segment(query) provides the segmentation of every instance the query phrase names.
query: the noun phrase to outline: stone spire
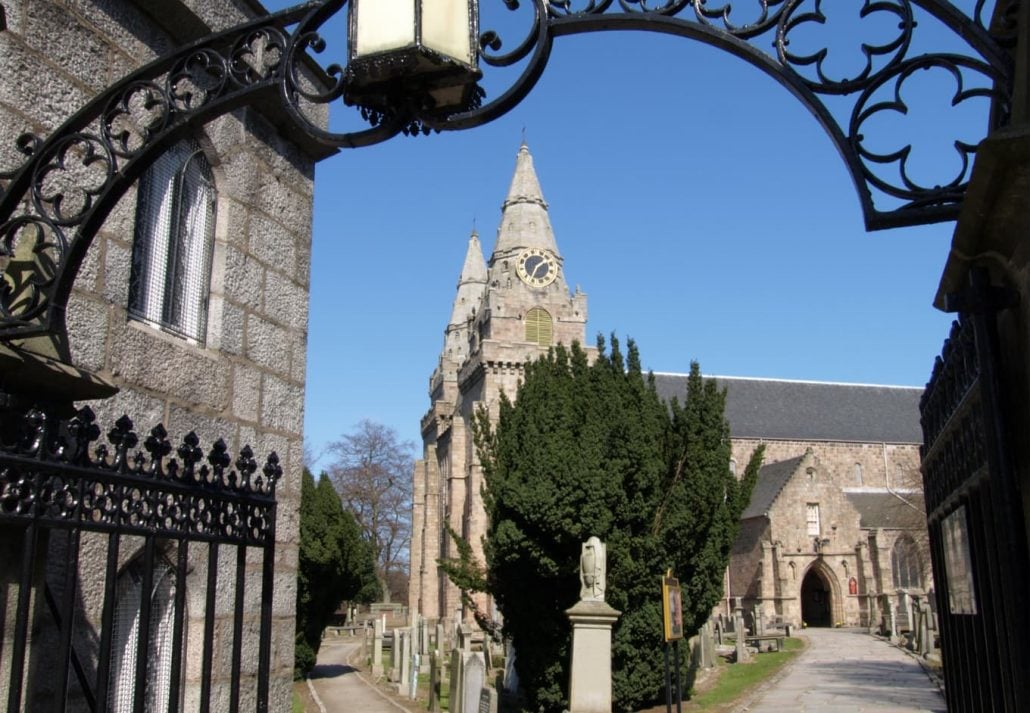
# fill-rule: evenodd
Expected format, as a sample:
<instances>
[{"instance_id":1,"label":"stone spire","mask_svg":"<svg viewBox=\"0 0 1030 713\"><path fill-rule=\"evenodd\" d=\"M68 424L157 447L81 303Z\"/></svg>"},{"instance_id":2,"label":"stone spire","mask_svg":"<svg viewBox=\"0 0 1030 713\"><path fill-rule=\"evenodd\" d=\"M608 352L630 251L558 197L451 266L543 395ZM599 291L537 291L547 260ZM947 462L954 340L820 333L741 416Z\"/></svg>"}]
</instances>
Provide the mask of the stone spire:
<instances>
[{"instance_id":1,"label":"stone spire","mask_svg":"<svg viewBox=\"0 0 1030 713\"><path fill-rule=\"evenodd\" d=\"M478 234L474 229L470 237L464 263L458 282L457 291L448 327L465 327L468 320L475 308L479 306L487 281L487 271Z\"/></svg>"},{"instance_id":2,"label":"stone spire","mask_svg":"<svg viewBox=\"0 0 1030 713\"><path fill-rule=\"evenodd\" d=\"M506 199L502 207L502 217L492 260L503 254L513 254L529 248L548 250L555 255L559 256L547 210L547 204L543 196L528 147L523 139L517 155L515 170Z\"/></svg>"}]
</instances>

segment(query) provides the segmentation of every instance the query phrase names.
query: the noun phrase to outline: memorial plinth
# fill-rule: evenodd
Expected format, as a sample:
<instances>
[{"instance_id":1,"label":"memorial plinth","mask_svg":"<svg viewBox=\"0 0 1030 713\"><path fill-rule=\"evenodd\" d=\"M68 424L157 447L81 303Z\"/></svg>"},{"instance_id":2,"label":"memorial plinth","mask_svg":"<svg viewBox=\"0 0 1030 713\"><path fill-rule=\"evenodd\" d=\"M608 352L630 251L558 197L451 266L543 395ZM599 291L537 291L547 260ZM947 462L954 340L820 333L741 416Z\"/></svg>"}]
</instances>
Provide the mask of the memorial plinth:
<instances>
[{"instance_id":1,"label":"memorial plinth","mask_svg":"<svg viewBox=\"0 0 1030 713\"><path fill-rule=\"evenodd\" d=\"M566 612L573 626L572 659L569 693L569 713L611 713L612 706L611 683L611 630L621 613L602 601L580 601Z\"/></svg>"}]
</instances>

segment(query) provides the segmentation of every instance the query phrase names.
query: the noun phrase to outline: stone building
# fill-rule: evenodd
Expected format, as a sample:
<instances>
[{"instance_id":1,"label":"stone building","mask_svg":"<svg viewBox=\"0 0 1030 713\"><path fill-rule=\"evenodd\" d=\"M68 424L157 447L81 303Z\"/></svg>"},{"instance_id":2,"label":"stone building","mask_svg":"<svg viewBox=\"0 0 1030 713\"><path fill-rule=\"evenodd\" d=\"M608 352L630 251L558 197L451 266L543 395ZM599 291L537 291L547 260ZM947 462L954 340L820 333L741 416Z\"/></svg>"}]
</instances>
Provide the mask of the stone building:
<instances>
[{"instance_id":1,"label":"stone building","mask_svg":"<svg viewBox=\"0 0 1030 713\"><path fill-rule=\"evenodd\" d=\"M88 387L79 396L118 392L109 398L89 401L105 434L119 414L129 414L141 434L162 422L174 443L193 430L205 450L221 437L235 454L247 443L261 456L276 451L285 471L280 484L273 608L271 711L290 711L306 353L313 168L326 151L303 144L272 96L266 101L230 112L192 130L192 136L170 147L122 198L93 240L74 285L66 313L67 340L37 338L9 345L68 364ZM0 172L16 168L25 158L15 150L17 137L26 131L45 137L105 88L171 49L268 13L257 0L2 0L0 14ZM103 544L85 537L79 567L81 605L73 647L88 674L95 671L95 641L104 586ZM181 710L197 710L199 656L196 648L204 623L205 560L194 560L193 548L186 588L187 620ZM248 566L248 619L244 622L243 681L239 710L254 710L257 602L250 600L261 584L259 562ZM152 708L166 710L166 642L158 631L146 679ZM115 650L112 685L104 710L127 710L132 690L132 673ZM138 541L125 537L120 550L119 592L139 590ZM228 644L217 638L212 710L228 710ZM174 545L166 543L165 557L154 575L154 601L167 601ZM229 635L232 576L227 591L220 592L215 617L217 636ZM3 387L25 377L4 362ZM136 624L117 615L114 625L124 632ZM49 694L37 685L30 710ZM231 573L237 564L226 555L219 566ZM83 703L73 683L69 701ZM6 674L0 700L6 708Z\"/></svg>"},{"instance_id":2,"label":"stone building","mask_svg":"<svg viewBox=\"0 0 1030 713\"><path fill-rule=\"evenodd\" d=\"M908 626L913 597L922 598L932 587L919 458L921 435L918 406L922 388L716 377L727 392L726 414L732 437L731 468L743 469L757 446L765 445L764 463L731 555L723 611L727 615L739 604L753 617L756 608L765 619L815 626L877 626L893 609L899 629ZM658 374L656 385L663 398L685 397L685 375Z\"/></svg>"},{"instance_id":3,"label":"stone building","mask_svg":"<svg viewBox=\"0 0 1030 713\"><path fill-rule=\"evenodd\" d=\"M731 558L724 608L759 606L765 617L814 624L875 624L889 599L899 600L899 592L922 594L928 583L928 559L920 493L918 400L922 389L717 377L728 392L727 415L733 440L731 467L743 469L757 445L765 444L765 464ZM429 619L464 619L459 593L438 571L436 560L455 556L446 527L462 535L480 556L486 524L481 498L482 475L474 451L470 423L476 408L484 404L493 414L501 391L514 396L524 364L542 354L551 344L585 340L586 295L568 293L564 269L528 148L521 146L490 261L485 265L478 236L471 237L438 364L430 380L431 406L421 423L425 454L415 465L409 606ZM657 389L664 399L685 396L686 375L656 374ZM489 607L485 596L477 605Z\"/></svg>"}]
</instances>

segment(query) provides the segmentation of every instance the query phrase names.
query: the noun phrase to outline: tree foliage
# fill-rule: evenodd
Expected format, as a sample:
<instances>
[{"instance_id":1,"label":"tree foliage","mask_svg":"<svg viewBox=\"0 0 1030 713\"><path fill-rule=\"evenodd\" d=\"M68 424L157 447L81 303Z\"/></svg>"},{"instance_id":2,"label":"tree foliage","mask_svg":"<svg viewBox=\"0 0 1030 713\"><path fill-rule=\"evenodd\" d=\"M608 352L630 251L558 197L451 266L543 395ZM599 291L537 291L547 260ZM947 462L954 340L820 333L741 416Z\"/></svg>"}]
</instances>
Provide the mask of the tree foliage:
<instances>
[{"instance_id":1,"label":"tree foliage","mask_svg":"<svg viewBox=\"0 0 1030 713\"><path fill-rule=\"evenodd\" d=\"M295 675L299 677L307 674L314 665L323 630L342 601L368 603L379 597L379 586L371 547L362 535L360 527L350 513L344 511L337 493L324 473L320 476L317 486L310 471L305 468L303 473L300 508L300 538L298 570L296 614Z\"/></svg>"},{"instance_id":2,"label":"tree foliage","mask_svg":"<svg viewBox=\"0 0 1030 713\"><path fill-rule=\"evenodd\" d=\"M487 586L504 616L504 626L518 653L516 665L529 710L561 710L566 704L571 631L565 611L578 601L580 544L593 534L607 543L607 602L622 613L613 634L613 696L616 709L630 710L658 701L664 685L660 577L669 567L679 576L683 594L685 634L696 632L721 596L724 568L762 458L758 452L739 481L729 472L730 436L724 416L725 394L713 382L702 380L697 363L691 365L686 404L662 404L651 378L642 373L637 346L630 340L625 359L614 336L609 354L599 338L597 359L592 365L578 344L553 349L549 355L527 366L515 403L502 396L495 428L484 410L477 414L476 441L485 477L484 499L490 524L484 548L487 564Z\"/></svg>"},{"instance_id":3,"label":"tree foliage","mask_svg":"<svg viewBox=\"0 0 1030 713\"><path fill-rule=\"evenodd\" d=\"M395 429L364 419L350 432L329 446L336 458L329 470L331 478L348 510L353 513L372 546L377 566L377 574L384 589L400 574L406 574L411 531L413 443L399 441Z\"/></svg>"}]
</instances>

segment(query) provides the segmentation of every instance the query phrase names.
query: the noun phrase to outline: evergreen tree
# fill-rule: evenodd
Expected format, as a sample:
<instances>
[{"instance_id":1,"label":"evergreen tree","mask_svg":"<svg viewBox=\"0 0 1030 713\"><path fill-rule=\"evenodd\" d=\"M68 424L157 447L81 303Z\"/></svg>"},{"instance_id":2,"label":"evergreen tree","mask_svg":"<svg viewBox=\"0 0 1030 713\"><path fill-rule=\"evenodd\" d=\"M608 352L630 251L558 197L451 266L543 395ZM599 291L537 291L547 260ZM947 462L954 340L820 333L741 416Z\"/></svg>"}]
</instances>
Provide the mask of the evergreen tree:
<instances>
[{"instance_id":1,"label":"evergreen tree","mask_svg":"<svg viewBox=\"0 0 1030 713\"><path fill-rule=\"evenodd\" d=\"M317 486L311 473L305 468L303 473L300 508L300 535L296 611L295 676L302 677L314 666L323 630L342 601L372 602L380 595L372 549L361 533L361 529L351 514L343 510L339 497L326 475L322 473Z\"/></svg>"},{"instance_id":2,"label":"evergreen tree","mask_svg":"<svg viewBox=\"0 0 1030 713\"><path fill-rule=\"evenodd\" d=\"M476 441L485 477L484 500L490 525L484 547L487 563L487 586L503 614L505 632L513 639L520 682L530 710L561 710L566 702L571 631L565 611L578 600L580 544L593 534L606 541L608 554L606 602L623 613L615 628L613 644L613 697L617 709L628 710L659 700L663 684L660 576L670 567L680 578L684 592L685 633L696 631L720 596L723 573L742 509L748 501L761 455L753 458L740 484L729 471L729 436L723 413L725 396L692 365L687 403L666 405L658 397L652 380L642 373L637 347L630 341L625 359L614 336L609 354L599 338L597 358L592 366L577 343L568 350L560 346L527 367L515 403L502 396L496 428L492 428L485 410L476 415Z\"/></svg>"}]
</instances>

